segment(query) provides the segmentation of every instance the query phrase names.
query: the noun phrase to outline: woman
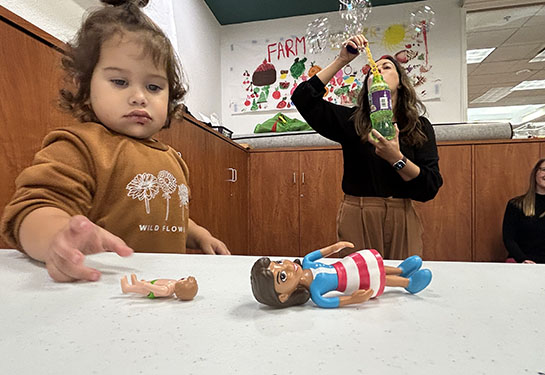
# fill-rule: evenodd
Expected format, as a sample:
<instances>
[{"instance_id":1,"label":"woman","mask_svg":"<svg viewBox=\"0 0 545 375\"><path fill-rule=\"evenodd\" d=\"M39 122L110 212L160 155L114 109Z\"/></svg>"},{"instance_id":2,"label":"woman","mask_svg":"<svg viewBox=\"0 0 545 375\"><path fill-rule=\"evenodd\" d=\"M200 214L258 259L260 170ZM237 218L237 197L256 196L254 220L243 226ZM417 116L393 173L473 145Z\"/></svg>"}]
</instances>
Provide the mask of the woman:
<instances>
[{"instance_id":1,"label":"woman","mask_svg":"<svg viewBox=\"0 0 545 375\"><path fill-rule=\"evenodd\" d=\"M539 160L535 165L530 175L529 188L525 194L511 199L508 203L506 207L503 223L503 241L508 252L509 257L520 263L545 263L545 237L543 234L545 231L545 158Z\"/></svg>"},{"instance_id":2,"label":"woman","mask_svg":"<svg viewBox=\"0 0 545 375\"><path fill-rule=\"evenodd\" d=\"M337 223L338 240L353 242L356 249L373 248L380 252L388 259L405 259L409 253L422 255L422 227L411 200L424 202L434 198L442 184L442 178L439 171L437 148L433 129L428 119L418 114L426 109L418 98L410 80L405 71L393 57L385 56L377 61L378 69L390 88L396 133L393 139L387 140L371 128L368 99L368 74L358 98L358 106L353 108L336 105L323 100L324 88L335 74L358 55L348 52L346 45L360 50L368 41L362 36L355 36L345 42L345 46L333 62L295 90L292 97L293 102L306 121L320 134L343 145L344 171L342 186L345 195L338 212ZM345 249L339 255L344 256L350 253L351 249Z\"/></svg>"}]
</instances>

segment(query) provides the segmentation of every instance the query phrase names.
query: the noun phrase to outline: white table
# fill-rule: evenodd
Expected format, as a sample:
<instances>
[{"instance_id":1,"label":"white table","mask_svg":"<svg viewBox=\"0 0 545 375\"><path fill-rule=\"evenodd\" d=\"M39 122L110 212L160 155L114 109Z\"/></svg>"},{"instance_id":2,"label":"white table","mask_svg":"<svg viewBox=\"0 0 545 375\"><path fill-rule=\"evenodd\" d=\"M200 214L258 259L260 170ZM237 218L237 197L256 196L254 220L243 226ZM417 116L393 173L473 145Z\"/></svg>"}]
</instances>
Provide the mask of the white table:
<instances>
[{"instance_id":1,"label":"white table","mask_svg":"<svg viewBox=\"0 0 545 375\"><path fill-rule=\"evenodd\" d=\"M0 250L1 309L0 320L0 374L332 374L510 374L539 374L545 370L545 265L427 262L423 265L432 270L434 277L430 286L418 295L410 295L401 289L387 288L383 296L360 305L329 310L318 308L310 301L303 306L274 310L257 303L250 292L249 271L257 257L139 254L124 259L110 253L91 256L87 262L103 271L103 277L98 283L53 283L42 265L13 250ZM144 279L196 276L200 291L194 301L182 302L172 299L150 299L134 294L121 294L119 279L130 272Z\"/></svg>"}]
</instances>

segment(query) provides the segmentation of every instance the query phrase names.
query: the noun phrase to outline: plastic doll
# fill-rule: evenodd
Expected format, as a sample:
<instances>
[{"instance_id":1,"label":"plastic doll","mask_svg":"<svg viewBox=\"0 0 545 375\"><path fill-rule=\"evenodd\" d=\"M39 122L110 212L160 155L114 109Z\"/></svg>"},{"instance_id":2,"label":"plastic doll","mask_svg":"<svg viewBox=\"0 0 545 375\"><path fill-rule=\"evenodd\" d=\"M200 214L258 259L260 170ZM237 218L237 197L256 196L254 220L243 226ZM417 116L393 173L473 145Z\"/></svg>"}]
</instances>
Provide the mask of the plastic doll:
<instances>
[{"instance_id":1,"label":"plastic doll","mask_svg":"<svg viewBox=\"0 0 545 375\"><path fill-rule=\"evenodd\" d=\"M310 253L304 257L302 266L299 260L291 261L287 260L273 261L265 257L256 261L251 271L251 283L254 296L258 302L275 307L286 307L305 303L310 297L317 306L327 308L332 308L352 304L361 303L382 294L385 286L402 287L412 294L416 294L426 288L431 281L432 275L431 271L427 269L420 270L422 259L417 256L412 256L403 261L398 267L385 266L381 255L375 250L363 250L353 253L330 266L316 261L337 252L346 247L354 247L353 243L345 242L338 243ZM344 294L340 296L324 297L329 291L338 291Z\"/></svg>"},{"instance_id":2,"label":"plastic doll","mask_svg":"<svg viewBox=\"0 0 545 375\"><path fill-rule=\"evenodd\" d=\"M178 280L170 279L158 279L149 281L137 279L135 274L131 274L131 280L132 284L129 284L126 275L121 280L121 288L124 293L138 293L146 296L151 299L159 297L169 297L174 294L177 298L183 301L188 301L193 299L197 293L198 289L198 286L195 278L191 276L187 278L183 278Z\"/></svg>"}]
</instances>

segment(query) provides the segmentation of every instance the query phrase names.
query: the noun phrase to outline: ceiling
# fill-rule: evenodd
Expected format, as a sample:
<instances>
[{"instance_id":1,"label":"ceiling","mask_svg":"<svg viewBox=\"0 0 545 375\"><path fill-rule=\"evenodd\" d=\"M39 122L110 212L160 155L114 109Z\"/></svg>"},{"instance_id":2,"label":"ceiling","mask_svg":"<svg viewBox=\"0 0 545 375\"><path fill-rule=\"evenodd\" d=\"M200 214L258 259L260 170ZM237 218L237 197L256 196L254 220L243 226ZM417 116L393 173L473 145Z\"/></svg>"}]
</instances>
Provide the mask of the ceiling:
<instances>
[{"instance_id":1,"label":"ceiling","mask_svg":"<svg viewBox=\"0 0 545 375\"><path fill-rule=\"evenodd\" d=\"M525 0L460 0L460 5L467 10L466 28L467 38L467 49L496 48L482 63L467 65L468 81L468 107L475 112L474 108L518 106L535 104L545 106L545 89L518 91L513 91L503 98L493 103L471 103L492 88L513 87L525 80L545 80L545 62L527 62L545 48L545 1ZM253 0L204 0L215 16L220 24L224 25L328 12L338 10L338 0L277 0L273 1ZM387 5L415 2L421 0L372 0L373 7ZM533 121L545 121L544 116Z\"/></svg>"},{"instance_id":2,"label":"ceiling","mask_svg":"<svg viewBox=\"0 0 545 375\"><path fill-rule=\"evenodd\" d=\"M339 2L336 0L276 0L272 1L254 0L204 0L220 24L223 25L265 20L329 12L335 11L339 9ZM372 7L387 5L416 2L421 0L371 0Z\"/></svg>"},{"instance_id":3,"label":"ceiling","mask_svg":"<svg viewBox=\"0 0 545 375\"><path fill-rule=\"evenodd\" d=\"M545 105L545 89L518 91L512 91L505 97L494 103L470 103L486 92L491 88L504 87L513 87L525 80L545 80L545 62L527 62L545 48L545 1L537 4L524 6L472 12L468 12L466 29L467 35L467 49L496 48L484 61L478 64L471 64L467 65L468 77L468 96L470 108L481 107L492 107L537 104Z\"/></svg>"}]
</instances>

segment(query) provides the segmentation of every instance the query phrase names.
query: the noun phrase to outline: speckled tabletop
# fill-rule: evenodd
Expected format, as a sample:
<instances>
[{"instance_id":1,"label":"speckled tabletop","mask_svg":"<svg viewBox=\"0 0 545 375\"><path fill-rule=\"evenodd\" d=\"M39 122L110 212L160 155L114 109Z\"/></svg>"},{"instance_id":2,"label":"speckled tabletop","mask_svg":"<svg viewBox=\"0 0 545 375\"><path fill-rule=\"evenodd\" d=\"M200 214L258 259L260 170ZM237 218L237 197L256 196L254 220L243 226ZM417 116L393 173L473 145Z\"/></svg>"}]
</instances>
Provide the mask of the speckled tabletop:
<instances>
[{"instance_id":1,"label":"speckled tabletop","mask_svg":"<svg viewBox=\"0 0 545 375\"><path fill-rule=\"evenodd\" d=\"M125 259L112 254L90 256L87 262L103 271L102 279L95 283L53 283L42 265L13 250L0 250L1 309L0 330L0 374L359 374L536 374L545 372L545 318L545 266L515 264L423 262L434 274L432 284L418 295L411 295L403 290L388 287L382 296L362 304L330 310L318 308L309 301L306 305L280 310L273 310L257 303L250 292L249 273L256 257L155 254L137 254ZM119 279L130 272L144 279L196 276L199 286L198 296L192 302L182 302L172 299L150 299L137 295L122 294ZM397 265L396 261L385 261L389 265Z\"/></svg>"}]
</instances>

